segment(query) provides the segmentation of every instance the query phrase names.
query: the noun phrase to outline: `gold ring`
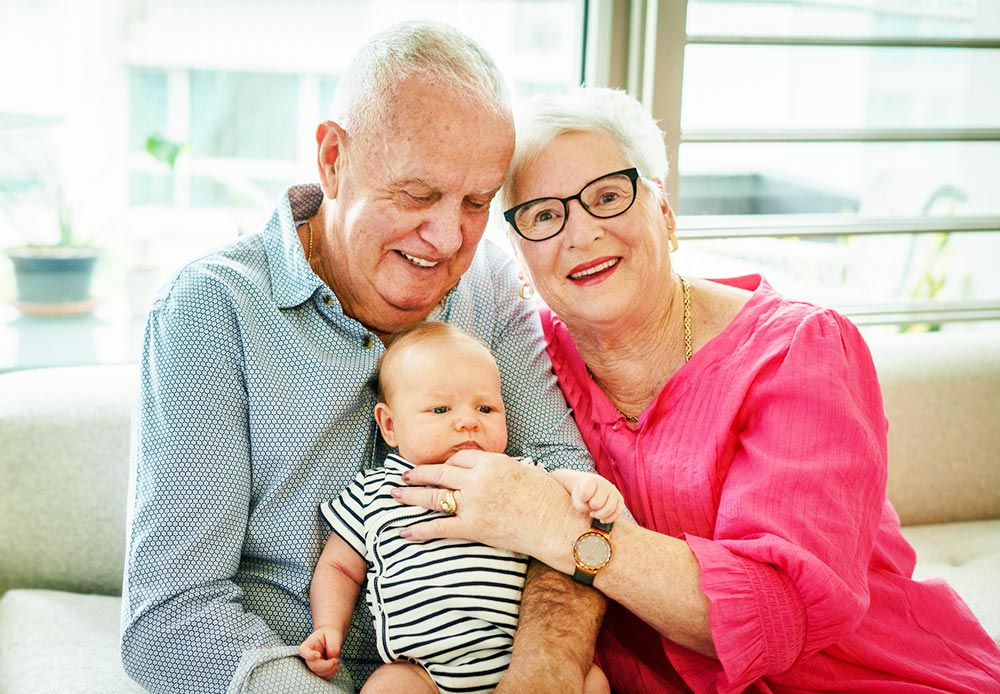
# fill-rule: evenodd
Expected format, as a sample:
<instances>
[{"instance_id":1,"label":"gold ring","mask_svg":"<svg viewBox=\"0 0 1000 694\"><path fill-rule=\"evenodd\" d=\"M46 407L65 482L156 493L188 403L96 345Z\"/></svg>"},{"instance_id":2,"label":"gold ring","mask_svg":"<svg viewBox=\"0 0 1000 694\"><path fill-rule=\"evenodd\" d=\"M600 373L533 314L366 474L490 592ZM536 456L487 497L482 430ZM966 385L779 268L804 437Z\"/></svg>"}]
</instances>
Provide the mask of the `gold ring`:
<instances>
[{"instance_id":1,"label":"gold ring","mask_svg":"<svg viewBox=\"0 0 1000 694\"><path fill-rule=\"evenodd\" d=\"M457 502L455 496L455 490L450 489L446 491L444 496L440 503L442 511L446 513L453 514L457 513Z\"/></svg>"}]
</instances>

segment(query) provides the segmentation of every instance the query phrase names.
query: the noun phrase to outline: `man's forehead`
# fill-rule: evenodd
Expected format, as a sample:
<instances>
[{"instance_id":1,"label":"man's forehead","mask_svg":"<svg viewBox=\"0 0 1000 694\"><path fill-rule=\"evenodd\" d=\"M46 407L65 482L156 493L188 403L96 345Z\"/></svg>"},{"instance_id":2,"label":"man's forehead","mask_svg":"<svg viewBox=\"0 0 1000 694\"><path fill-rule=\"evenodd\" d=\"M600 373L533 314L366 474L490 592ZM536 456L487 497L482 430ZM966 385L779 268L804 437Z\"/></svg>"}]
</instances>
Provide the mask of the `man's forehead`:
<instances>
[{"instance_id":1,"label":"man's forehead","mask_svg":"<svg viewBox=\"0 0 1000 694\"><path fill-rule=\"evenodd\" d=\"M513 122L470 100L467 95L429 90L419 83L407 95L412 98L398 97L390 110L388 128L375 136L381 141L374 148L384 162L390 183L401 186L414 185L441 191L460 192L464 195L493 195L499 188L514 148Z\"/></svg>"}]
</instances>

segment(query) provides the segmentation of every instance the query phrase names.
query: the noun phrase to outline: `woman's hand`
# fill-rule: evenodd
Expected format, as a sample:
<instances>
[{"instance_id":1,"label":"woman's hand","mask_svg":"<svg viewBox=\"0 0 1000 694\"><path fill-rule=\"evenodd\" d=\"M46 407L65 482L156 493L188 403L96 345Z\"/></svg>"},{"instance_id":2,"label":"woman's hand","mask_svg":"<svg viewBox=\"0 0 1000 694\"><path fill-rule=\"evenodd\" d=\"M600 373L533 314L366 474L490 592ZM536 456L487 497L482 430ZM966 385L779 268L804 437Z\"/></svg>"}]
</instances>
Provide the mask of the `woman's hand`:
<instances>
[{"instance_id":1,"label":"woman's hand","mask_svg":"<svg viewBox=\"0 0 1000 694\"><path fill-rule=\"evenodd\" d=\"M569 493L540 468L525 465L505 455L468 450L458 452L443 464L421 465L405 473L403 478L411 487L394 489L392 495L404 504L439 510L448 490L454 490L457 511L454 515L417 524L404 531L404 536L415 541L444 537L466 539L532 556L565 573L572 573L573 564L571 550L573 540L590 525L587 515L574 509Z\"/></svg>"}]
</instances>

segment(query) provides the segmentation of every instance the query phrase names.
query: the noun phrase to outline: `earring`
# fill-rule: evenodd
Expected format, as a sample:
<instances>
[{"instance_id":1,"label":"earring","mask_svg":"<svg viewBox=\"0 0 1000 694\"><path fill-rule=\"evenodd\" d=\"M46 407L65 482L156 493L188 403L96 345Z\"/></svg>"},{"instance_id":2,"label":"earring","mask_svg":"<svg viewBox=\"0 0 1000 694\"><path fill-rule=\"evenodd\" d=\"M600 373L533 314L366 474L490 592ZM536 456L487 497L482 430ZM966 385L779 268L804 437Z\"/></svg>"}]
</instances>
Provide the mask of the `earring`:
<instances>
[{"instance_id":1,"label":"earring","mask_svg":"<svg viewBox=\"0 0 1000 694\"><path fill-rule=\"evenodd\" d=\"M670 230L668 237L668 249L670 253L677 251L679 244L678 239L674 230Z\"/></svg>"},{"instance_id":2,"label":"earring","mask_svg":"<svg viewBox=\"0 0 1000 694\"><path fill-rule=\"evenodd\" d=\"M522 275L520 279L518 294L522 300L529 300L534 297L535 291L532 285L525 280Z\"/></svg>"}]
</instances>

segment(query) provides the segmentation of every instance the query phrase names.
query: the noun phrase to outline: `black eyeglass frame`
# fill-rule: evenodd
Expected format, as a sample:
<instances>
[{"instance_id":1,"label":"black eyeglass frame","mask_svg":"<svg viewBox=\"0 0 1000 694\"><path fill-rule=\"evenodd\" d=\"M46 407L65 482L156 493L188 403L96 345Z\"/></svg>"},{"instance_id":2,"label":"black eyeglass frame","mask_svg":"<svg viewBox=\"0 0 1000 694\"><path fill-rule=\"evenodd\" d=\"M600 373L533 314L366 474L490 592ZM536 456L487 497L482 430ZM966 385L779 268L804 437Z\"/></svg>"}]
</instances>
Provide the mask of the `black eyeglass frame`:
<instances>
[{"instance_id":1,"label":"black eyeglass frame","mask_svg":"<svg viewBox=\"0 0 1000 694\"><path fill-rule=\"evenodd\" d=\"M577 194L564 198L548 196L534 199L521 203L507 210L503 213L506 221L510 224L517 234L526 240L536 242L544 241L554 237L562 232L569 217L569 208L568 203L573 200L577 200L585 211L595 218L608 219L616 217L625 213L633 206L637 196L637 181L640 175L636 167L632 167L625 169L605 174L594 179L583 186ZM622 210L613 214L605 216L594 213L583 201L581 196L584 191L593 184L603 179L623 175L628 177L632 184L632 199L628 206ZM515 220L515 216L518 210L526 206L534 204L544 200L560 201L564 208L564 214L562 222L558 230L551 234L542 238L532 238L525 235L518 227Z\"/></svg>"}]
</instances>

